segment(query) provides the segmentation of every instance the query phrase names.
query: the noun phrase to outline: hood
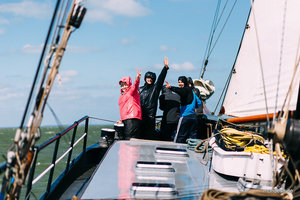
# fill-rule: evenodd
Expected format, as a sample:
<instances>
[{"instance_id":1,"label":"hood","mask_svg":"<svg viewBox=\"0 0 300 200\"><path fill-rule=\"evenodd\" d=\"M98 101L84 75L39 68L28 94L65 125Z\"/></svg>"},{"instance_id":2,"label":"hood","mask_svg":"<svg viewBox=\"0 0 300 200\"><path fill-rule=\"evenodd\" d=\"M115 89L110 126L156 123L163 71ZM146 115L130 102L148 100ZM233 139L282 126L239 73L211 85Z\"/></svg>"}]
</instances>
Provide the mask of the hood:
<instances>
[{"instance_id":1,"label":"hood","mask_svg":"<svg viewBox=\"0 0 300 200\"><path fill-rule=\"evenodd\" d=\"M132 81L130 76L127 76L123 77L119 82L119 86L121 83L122 82L128 83L127 84L129 88L132 84ZM122 90L121 88L121 92L122 94Z\"/></svg>"},{"instance_id":2,"label":"hood","mask_svg":"<svg viewBox=\"0 0 300 200\"><path fill-rule=\"evenodd\" d=\"M184 83L184 87L188 87L188 82L186 77L184 76L179 76L178 81L180 80Z\"/></svg>"},{"instance_id":3,"label":"hood","mask_svg":"<svg viewBox=\"0 0 300 200\"><path fill-rule=\"evenodd\" d=\"M145 82L146 82L146 78L151 78L153 81L152 85L153 84L154 84L156 80L156 74L153 72L148 71L148 73L147 71L144 77Z\"/></svg>"},{"instance_id":4,"label":"hood","mask_svg":"<svg viewBox=\"0 0 300 200\"><path fill-rule=\"evenodd\" d=\"M194 87L193 79L190 77L187 78L187 83L192 85L191 86L193 89Z\"/></svg>"}]
</instances>

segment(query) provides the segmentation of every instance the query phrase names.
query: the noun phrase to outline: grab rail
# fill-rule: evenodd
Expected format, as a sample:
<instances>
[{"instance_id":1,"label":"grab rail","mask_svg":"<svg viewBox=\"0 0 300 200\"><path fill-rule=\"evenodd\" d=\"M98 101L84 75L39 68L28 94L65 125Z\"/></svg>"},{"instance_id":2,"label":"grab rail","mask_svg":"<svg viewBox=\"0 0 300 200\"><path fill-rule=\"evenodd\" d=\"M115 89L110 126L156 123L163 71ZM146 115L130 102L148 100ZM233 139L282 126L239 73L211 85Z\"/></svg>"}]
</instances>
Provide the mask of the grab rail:
<instances>
[{"instance_id":1,"label":"grab rail","mask_svg":"<svg viewBox=\"0 0 300 200\"><path fill-rule=\"evenodd\" d=\"M47 141L43 143L37 147L34 148L34 158L28 179L26 195L25 199L29 199L31 190L33 185L39 180L48 172L50 171L49 177L48 179L47 188L45 193L46 197L50 190L52 182L55 166L61 159L67 155L68 155L68 159L66 164L65 175L69 170L69 164L71 160L73 147L74 148L83 138L83 147L82 152L85 153L86 151L86 145L87 141L88 131L89 116L84 116L84 117L77 121L76 121L70 126ZM48 146L54 142L56 142L55 145L54 151L53 153L52 162L48 168L44 170L41 174L34 179L34 175L37 158L40 151ZM66 152L60 157L56 160L59 146L60 138L72 130L73 130L72 138L70 146ZM85 122L85 126L84 133L78 140L74 142L76 135L78 125L83 122Z\"/></svg>"}]
</instances>

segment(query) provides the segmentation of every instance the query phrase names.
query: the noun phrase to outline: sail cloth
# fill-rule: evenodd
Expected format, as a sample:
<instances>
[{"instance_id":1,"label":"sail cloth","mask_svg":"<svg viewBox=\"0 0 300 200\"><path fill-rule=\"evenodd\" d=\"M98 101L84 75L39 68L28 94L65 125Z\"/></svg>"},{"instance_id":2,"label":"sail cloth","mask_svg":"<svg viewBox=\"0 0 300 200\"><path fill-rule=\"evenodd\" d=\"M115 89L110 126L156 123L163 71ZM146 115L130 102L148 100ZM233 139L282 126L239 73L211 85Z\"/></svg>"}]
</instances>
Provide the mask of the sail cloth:
<instances>
[{"instance_id":1,"label":"sail cloth","mask_svg":"<svg viewBox=\"0 0 300 200\"><path fill-rule=\"evenodd\" d=\"M225 114L240 117L256 115L262 114L266 114L266 107L262 79L256 33L255 28L257 28L258 37L261 55L261 60L264 76L268 109L269 114L281 109L289 87L294 69L298 43L300 32L300 0L255 0L253 4L254 9L252 9L248 22L248 24L234 68L230 83L224 100ZM300 73L298 68L295 81L296 86L293 90L293 94L289 110L295 110L297 101ZM279 90L277 95L277 82L280 74L279 85ZM256 25L254 24L253 11L255 15ZM275 108L277 98L278 96L277 107Z\"/></svg>"}]
</instances>

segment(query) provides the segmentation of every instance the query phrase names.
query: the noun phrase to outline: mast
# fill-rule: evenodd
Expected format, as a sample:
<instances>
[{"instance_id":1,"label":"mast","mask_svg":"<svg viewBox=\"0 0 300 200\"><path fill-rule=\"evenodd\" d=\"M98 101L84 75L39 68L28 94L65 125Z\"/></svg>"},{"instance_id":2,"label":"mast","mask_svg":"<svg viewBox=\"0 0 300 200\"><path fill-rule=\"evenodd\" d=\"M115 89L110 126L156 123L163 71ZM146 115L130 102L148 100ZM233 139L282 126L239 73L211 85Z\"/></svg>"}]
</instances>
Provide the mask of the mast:
<instances>
[{"instance_id":1,"label":"mast","mask_svg":"<svg viewBox=\"0 0 300 200\"><path fill-rule=\"evenodd\" d=\"M62 36L59 35L59 30L57 33L55 44L52 44L48 57L46 59L47 66L45 66L43 76L40 83L40 87L33 106L33 110L28 121L27 126L24 130L22 130L24 121L26 116L37 75L35 77L28 101L21 124L20 128L17 129L12 147L8 150L7 157L7 166L1 189L0 200L4 198L10 200L19 199L20 191L24 184L30 168L33 156L33 148L36 142L40 137L39 129L43 118L43 113L55 79L57 74L71 34L75 29L80 27L82 21L86 11L84 7L85 1L77 0L73 0L70 11L66 12L70 4L66 3L65 12L68 16L63 28L64 28ZM46 41L48 40L49 35L55 16L53 16ZM39 69L46 47L44 47L38 69ZM47 62L50 61L54 54L54 61L48 66ZM56 6L55 13L61 0L58 0ZM65 16L62 16L61 22L62 24ZM55 28L62 28L61 24L60 26Z\"/></svg>"}]
</instances>

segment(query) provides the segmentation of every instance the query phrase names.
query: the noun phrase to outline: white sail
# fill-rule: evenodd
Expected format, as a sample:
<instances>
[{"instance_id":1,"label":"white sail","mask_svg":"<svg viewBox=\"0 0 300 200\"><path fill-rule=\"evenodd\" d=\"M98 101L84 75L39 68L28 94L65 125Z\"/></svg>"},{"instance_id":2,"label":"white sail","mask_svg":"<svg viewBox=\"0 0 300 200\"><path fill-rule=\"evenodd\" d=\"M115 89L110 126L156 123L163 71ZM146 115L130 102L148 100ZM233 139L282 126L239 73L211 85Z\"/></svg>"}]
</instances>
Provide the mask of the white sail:
<instances>
[{"instance_id":1,"label":"white sail","mask_svg":"<svg viewBox=\"0 0 300 200\"><path fill-rule=\"evenodd\" d=\"M289 87L294 69L297 50L299 44L300 28L300 0L254 0L253 7L248 22L249 28L246 29L239 53L237 59L229 86L224 102L225 114L239 117L266 114L266 106L260 64L259 52L257 43L256 30L257 32L266 91L268 110L270 114L281 109ZM297 101L300 71L298 68L296 78L296 86L293 91L293 96L289 110L295 110ZM277 93L278 74L280 74L279 91L277 95ZM276 101L277 97L277 106L275 109ZM281 65L281 71L278 70ZM256 23L255 27L254 16Z\"/></svg>"}]
</instances>

